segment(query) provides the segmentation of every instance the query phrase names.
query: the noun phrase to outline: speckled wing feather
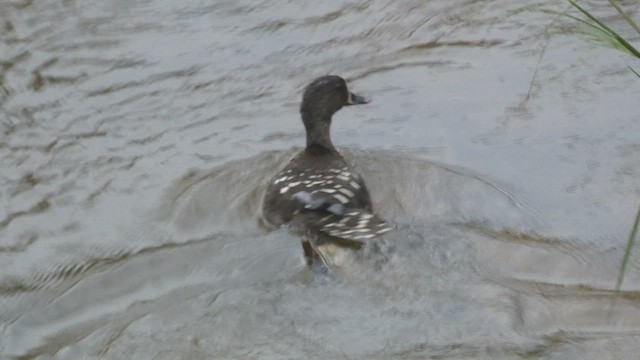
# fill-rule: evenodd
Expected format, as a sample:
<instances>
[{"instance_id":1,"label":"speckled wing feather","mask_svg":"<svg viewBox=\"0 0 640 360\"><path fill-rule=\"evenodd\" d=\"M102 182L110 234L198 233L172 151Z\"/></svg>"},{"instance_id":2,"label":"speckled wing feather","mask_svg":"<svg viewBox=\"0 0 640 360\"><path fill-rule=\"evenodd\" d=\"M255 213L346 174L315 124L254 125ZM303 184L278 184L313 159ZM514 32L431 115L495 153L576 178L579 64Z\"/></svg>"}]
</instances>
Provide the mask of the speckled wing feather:
<instances>
[{"instance_id":1,"label":"speckled wing feather","mask_svg":"<svg viewBox=\"0 0 640 360\"><path fill-rule=\"evenodd\" d=\"M363 180L340 156L317 167L309 167L299 166L300 162L293 161L273 178L271 187L273 195L272 204L280 204L280 209L290 209L290 215L283 214L281 218L293 220L293 227L321 232L333 237L362 242L379 236L391 230L391 226L372 213L369 195ZM315 158L314 166L318 164Z\"/></svg>"},{"instance_id":2,"label":"speckled wing feather","mask_svg":"<svg viewBox=\"0 0 640 360\"><path fill-rule=\"evenodd\" d=\"M346 207L365 208L369 206L369 202L368 193L360 176L352 171L348 166L342 166L338 168L331 168L318 170L314 169L306 169L299 171L295 171L292 169L285 169L275 176L273 181L274 191L278 193L281 197L292 199L294 195L300 192L307 192L311 194L315 197L324 197L324 201L333 204L340 204Z\"/></svg>"},{"instance_id":3,"label":"speckled wing feather","mask_svg":"<svg viewBox=\"0 0 640 360\"><path fill-rule=\"evenodd\" d=\"M391 226L375 215L361 209L346 209L343 215L337 215L332 213L328 213L324 216L315 220L313 226L319 230L332 236L349 240L362 241L372 239L392 230Z\"/></svg>"}]
</instances>

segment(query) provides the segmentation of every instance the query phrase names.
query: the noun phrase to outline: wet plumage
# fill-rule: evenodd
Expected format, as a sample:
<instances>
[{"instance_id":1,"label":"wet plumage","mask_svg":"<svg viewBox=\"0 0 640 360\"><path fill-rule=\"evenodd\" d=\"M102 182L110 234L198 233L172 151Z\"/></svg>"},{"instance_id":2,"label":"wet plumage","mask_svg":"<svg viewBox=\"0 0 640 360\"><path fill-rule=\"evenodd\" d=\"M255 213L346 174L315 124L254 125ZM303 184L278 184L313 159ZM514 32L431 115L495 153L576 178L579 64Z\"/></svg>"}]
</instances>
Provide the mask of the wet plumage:
<instances>
[{"instance_id":1,"label":"wet plumage","mask_svg":"<svg viewBox=\"0 0 640 360\"><path fill-rule=\"evenodd\" d=\"M315 80L305 89L300 111L306 131L307 141L306 148L293 158L286 167L275 175L268 186L263 203L263 216L268 223L274 226L289 224L295 229L305 234L304 240L311 244L303 244L307 258L314 257L313 252L320 252L316 245L319 236L325 239L331 237L357 244L384 234L393 228L373 213L370 197L364 181L333 146L330 137L330 128L332 115L344 106L367 103L365 99L349 92L343 79L336 76L325 76Z\"/></svg>"}]
</instances>

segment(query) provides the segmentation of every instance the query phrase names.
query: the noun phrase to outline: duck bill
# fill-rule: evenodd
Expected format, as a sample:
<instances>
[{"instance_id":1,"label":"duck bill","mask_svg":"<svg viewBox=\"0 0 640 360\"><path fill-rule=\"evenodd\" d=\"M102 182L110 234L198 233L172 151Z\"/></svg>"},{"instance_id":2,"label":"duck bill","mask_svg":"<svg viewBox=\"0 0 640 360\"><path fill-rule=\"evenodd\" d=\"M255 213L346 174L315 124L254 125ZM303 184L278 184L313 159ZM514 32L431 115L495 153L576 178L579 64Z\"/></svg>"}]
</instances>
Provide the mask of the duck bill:
<instances>
[{"instance_id":1,"label":"duck bill","mask_svg":"<svg viewBox=\"0 0 640 360\"><path fill-rule=\"evenodd\" d=\"M357 95L350 92L349 92L347 104L349 105L353 105L366 104L370 102L370 100L362 96Z\"/></svg>"}]
</instances>

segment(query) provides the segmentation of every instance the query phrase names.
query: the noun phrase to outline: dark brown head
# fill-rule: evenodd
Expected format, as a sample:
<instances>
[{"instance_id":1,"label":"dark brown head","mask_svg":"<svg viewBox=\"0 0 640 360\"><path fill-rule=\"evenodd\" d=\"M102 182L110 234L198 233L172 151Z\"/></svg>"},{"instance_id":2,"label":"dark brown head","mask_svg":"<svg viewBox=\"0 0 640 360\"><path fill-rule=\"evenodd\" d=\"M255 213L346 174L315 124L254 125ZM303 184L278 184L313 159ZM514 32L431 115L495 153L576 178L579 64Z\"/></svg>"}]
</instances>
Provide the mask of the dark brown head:
<instances>
[{"instance_id":1,"label":"dark brown head","mask_svg":"<svg viewBox=\"0 0 640 360\"><path fill-rule=\"evenodd\" d=\"M363 97L352 93L348 90L345 80L339 76L329 75L320 77L311 82L305 89L300 109L302 117L307 133L307 147L314 145L320 145L333 151L329 133L332 116L344 106L363 104L370 102Z\"/></svg>"},{"instance_id":2,"label":"dark brown head","mask_svg":"<svg viewBox=\"0 0 640 360\"><path fill-rule=\"evenodd\" d=\"M339 76L331 75L320 77L311 82L305 89L300 109L300 113L314 113L325 114L330 116L339 110L344 106L369 103L365 98L351 93L348 89L345 80Z\"/></svg>"}]
</instances>

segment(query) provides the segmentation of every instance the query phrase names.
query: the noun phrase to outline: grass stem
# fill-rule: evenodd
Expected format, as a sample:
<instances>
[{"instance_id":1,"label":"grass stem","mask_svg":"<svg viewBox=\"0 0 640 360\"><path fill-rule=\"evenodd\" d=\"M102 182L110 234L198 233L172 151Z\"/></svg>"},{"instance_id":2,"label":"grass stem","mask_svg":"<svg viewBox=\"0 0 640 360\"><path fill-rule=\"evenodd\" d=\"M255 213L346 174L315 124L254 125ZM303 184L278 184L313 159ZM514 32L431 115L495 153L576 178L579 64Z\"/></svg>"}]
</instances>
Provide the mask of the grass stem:
<instances>
[{"instance_id":1,"label":"grass stem","mask_svg":"<svg viewBox=\"0 0 640 360\"><path fill-rule=\"evenodd\" d=\"M599 26L598 30L602 32L606 35L612 38L626 50L634 56L640 59L640 52L633 46L629 43L621 36L605 24L575 2L575 0L568 0L570 4L585 15ZM621 9L620 9L625 15L634 26L637 26L625 12Z\"/></svg>"},{"instance_id":2,"label":"grass stem","mask_svg":"<svg viewBox=\"0 0 640 360\"><path fill-rule=\"evenodd\" d=\"M640 205L635 219L634 224L627 243L625 250L624 257L619 270L615 290L617 292L619 291L624 278L624 276L629 260L635 240L637 236L640 223Z\"/></svg>"},{"instance_id":3,"label":"grass stem","mask_svg":"<svg viewBox=\"0 0 640 360\"><path fill-rule=\"evenodd\" d=\"M630 25L632 27L639 33L640 33L640 28L634 20L621 8L617 2L613 0L609 0L609 2L618 12Z\"/></svg>"}]
</instances>

